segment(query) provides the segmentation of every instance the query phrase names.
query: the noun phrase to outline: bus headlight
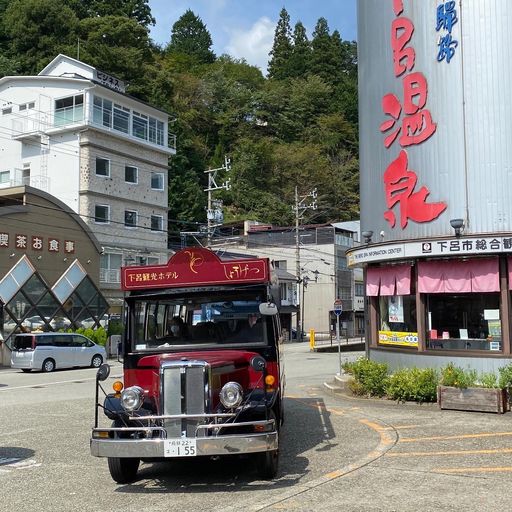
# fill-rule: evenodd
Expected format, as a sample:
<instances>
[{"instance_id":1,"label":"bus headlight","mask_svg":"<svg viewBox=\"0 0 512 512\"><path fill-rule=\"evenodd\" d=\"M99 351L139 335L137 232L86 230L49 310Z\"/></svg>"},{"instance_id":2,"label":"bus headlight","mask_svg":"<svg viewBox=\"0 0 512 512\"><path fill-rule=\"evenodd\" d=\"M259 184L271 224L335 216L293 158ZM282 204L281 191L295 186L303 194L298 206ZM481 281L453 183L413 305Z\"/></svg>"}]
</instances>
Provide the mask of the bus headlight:
<instances>
[{"instance_id":1,"label":"bus headlight","mask_svg":"<svg viewBox=\"0 0 512 512\"><path fill-rule=\"evenodd\" d=\"M137 386L132 386L123 390L121 394L120 402L122 406L125 410L129 412L137 410L142 406L144 399L144 391L141 387Z\"/></svg>"},{"instance_id":2,"label":"bus headlight","mask_svg":"<svg viewBox=\"0 0 512 512\"><path fill-rule=\"evenodd\" d=\"M227 382L222 388L219 395L219 399L223 406L230 409L235 408L241 403L243 391L241 385L236 382Z\"/></svg>"}]
</instances>

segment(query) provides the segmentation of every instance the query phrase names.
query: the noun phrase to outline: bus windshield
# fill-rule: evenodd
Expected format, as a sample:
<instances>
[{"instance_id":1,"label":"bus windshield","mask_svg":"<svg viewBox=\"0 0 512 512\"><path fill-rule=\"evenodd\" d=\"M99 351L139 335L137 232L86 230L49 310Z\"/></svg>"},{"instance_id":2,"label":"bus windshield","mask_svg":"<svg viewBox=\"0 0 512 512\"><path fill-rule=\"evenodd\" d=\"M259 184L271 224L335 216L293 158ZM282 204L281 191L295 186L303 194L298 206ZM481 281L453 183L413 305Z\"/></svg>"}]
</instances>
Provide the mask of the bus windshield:
<instances>
[{"instance_id":1,"label":"bus windshield","mask_svg":"<svg viewBox=\"0 0 512 512\"><path fill-rule=\"evenodd\" d=\"M161 298L147 298L136 300L131 304L133 328L130 334L132 351L143 351L206 348L216 346L265 345L267 341L267 319L259 313L260 300L257 296L218 295L202 296Z\"/></svg>"}]
</instances>

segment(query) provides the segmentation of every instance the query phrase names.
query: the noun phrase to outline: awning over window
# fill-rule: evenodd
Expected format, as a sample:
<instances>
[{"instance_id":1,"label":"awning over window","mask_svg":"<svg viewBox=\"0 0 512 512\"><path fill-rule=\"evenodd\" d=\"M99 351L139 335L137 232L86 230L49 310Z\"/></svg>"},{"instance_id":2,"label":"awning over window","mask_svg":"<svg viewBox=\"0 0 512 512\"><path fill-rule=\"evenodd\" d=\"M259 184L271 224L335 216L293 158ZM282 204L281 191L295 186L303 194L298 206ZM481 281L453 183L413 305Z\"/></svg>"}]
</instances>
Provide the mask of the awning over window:
<instances>
[{"instance_id":1,"label":"awning over window","mask_svg":"<svg viewBox=\"0 0 512 512\"><path fill-rule=\"evenodd\" d=\"M411 265L395 265L397 266L377 267L368 267L366 277L366 292L367 296L377 296L410 295Z\"/></svg>"},{"instance_id":2,"label":"awning over window","mask_svg":"<svg viewBox=\"0 0 512 512\"><path fill-rule=\"evenodd\" d=\"M470 293L497 292L500 290L499 277L499 263L498 258L488 258L484 259L476 259L464 261L456 260L428 261L418 262L418 289L420 293Z\"/></svg>"}]
</instances>

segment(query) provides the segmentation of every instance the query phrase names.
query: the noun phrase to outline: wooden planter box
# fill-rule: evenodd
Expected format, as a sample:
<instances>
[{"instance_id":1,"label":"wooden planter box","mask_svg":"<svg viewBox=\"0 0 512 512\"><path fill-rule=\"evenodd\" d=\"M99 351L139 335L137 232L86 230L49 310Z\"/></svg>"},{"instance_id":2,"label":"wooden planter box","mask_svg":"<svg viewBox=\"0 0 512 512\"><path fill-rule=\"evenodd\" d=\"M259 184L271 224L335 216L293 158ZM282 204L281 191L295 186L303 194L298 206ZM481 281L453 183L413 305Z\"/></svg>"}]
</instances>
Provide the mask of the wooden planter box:
<instances>
[{"instance_id":1,"label":"wooden planter box","mask_svg":"<svg viewBox=\"0 0 512 512\"><path fill-rule=\"evenodd\" d=\"M503 413L510 410L507 390L503 389L479 388L470 388L462 389L454 387L444 386L438 386L437 396L439 407L443 409L499 413Z\"/></svg>"}]
</instances>

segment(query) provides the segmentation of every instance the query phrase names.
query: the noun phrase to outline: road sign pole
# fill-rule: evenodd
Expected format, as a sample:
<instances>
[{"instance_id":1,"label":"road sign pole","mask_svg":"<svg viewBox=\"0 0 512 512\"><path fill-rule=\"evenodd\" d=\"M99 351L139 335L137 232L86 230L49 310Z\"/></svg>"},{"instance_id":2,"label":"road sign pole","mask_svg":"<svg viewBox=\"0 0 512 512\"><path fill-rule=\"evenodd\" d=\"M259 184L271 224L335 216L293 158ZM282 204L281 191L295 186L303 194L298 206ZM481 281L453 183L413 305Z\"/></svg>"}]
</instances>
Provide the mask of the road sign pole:
<instances>
[{"instance_id":1,"label":"road sign pole","mask_svg":"<svg viewBox=\"0 0 512 512\"><path fill-rule=\"evenodd\" d=\"M342 363L341 362L341 349L340 332L339 319L339 315L337 315L336 318L336 333L338 346L339 360L339 375L341 376Z\"/></svg>"},{"instance_id":2,"label":"road sign pole","mask_svg":"<svg viewBox=\"0 0 512 512\"><path fill-rule=\"evenodd\" d=\"M342 368L341 363L341 351L340 328L340 316L342 312L342 302L340 299L336 299L333 306L334 312L336 316L336 336L338 345L339 363L339 373L340 377Z\"/></svg>"}]
</instances>

